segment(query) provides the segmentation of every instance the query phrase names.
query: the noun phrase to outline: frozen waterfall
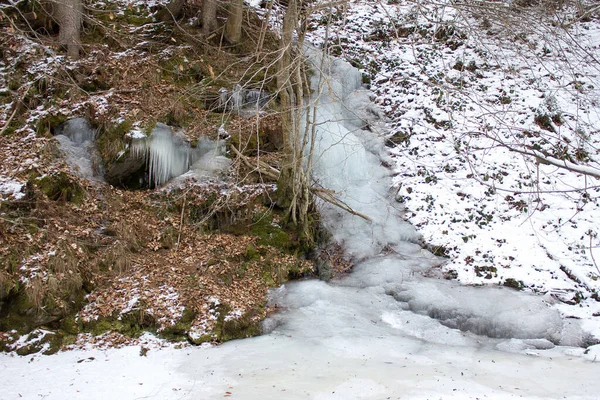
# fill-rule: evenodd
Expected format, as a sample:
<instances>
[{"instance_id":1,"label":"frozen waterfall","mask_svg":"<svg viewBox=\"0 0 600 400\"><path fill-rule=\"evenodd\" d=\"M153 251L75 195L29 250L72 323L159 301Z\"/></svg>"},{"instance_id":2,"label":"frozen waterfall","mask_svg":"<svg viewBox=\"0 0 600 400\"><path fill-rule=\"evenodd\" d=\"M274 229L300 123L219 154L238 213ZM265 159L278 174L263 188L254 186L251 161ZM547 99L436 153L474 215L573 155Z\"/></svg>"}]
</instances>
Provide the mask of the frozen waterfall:
<instances>
[{"instance_id":1,"label":"frozen waterfall","mask_svg":"<svg viewBox=\"0 0 600 400\"><path fill-rule=\"evenodd\" d=\"M121 182L135 178L137 187L156 187L184 174L188 177L211 177L229 167L230 161L225 157L222 143L205 137L200 137L196 146L192 146L183 134L162 123L157 123L148 137L138 131L133 131L128 135L132 141L129 145L130 155L125 149L119 153L114 163L110 164L105 174L103 162L96 148L97 132L85 118L74 118L58 126L55 131L55 137L66 160L76 174L84 178L100 182L104 181L103 176L111 184L126 186ZM141 184L137 182L138 175L142 175Z\"/></svg>"}]
</instances>

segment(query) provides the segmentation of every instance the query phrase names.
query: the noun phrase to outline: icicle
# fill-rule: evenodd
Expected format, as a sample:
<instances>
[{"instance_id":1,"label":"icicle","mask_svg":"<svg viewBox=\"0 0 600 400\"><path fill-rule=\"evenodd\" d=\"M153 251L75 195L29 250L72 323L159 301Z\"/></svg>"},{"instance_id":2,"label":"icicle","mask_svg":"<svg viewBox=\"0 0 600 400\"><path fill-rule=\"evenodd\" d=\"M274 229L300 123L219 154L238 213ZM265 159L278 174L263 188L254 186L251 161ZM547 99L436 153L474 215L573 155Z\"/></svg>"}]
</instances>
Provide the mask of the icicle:
<instances>
[{"instance_id":1,"label":"icicle","mask_svg":"<svg viewBox=\"0 0 600 400\"><path fill-rule=\"evenodd\" d=\"M170 180L189 171L192 165L203 159L208 153L216 153L210 156L215 157L219 152L217 144L208 138L200 138L197 147L192 148L189 143L178 134L173 132L169 126L160 123L155 126L148 138L138 139L134 139L131 144L130 150L135 157L142 157L146 159L148 174L148 181L155 186L159 186L164 184ZM212 171L217 167L211 166Z\"/></svg>"}]
</instances>

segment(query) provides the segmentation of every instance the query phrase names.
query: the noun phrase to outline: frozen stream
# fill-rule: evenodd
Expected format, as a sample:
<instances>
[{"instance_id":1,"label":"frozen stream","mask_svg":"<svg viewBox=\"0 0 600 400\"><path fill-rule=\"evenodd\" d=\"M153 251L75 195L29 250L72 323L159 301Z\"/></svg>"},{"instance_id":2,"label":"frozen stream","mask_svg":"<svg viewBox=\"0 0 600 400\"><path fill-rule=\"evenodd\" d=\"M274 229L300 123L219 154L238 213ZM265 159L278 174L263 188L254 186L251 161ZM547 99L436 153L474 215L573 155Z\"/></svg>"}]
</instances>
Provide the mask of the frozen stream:
<instances>
[{"instance_id":1,"label":"frozen stream","mask_svg":"<svg viewBox=\"0 0 600 400\"><path fill-rule=\"evenodd\" d=\"M218 347L151 350L146 357L139 357L139 349L75 351L34 359L28 364L18 357L0 355L0 380L12 383L3 387L0 398L76 398L214 399L226 397L242 399L412 399L539 398L600 399L600 363L594 362L600 351L597 346L585 349L589 339L575 320L564 319L548 304L549 298L524 294L510 289L465 287L424 274L441 261L419 247L419 234L402 219L402 211L388 191L390 182L382 142L369 131L385 129L379 110L368 101L368 93L360 88L360 74L343 61L329 60L327 84L319 91L317 75L313 84L319 99L317 154L314 178L323 186L335 190L348 205L374 219L372 223L325 205L321 208L328 227L354 258L360 261L351 275L329 283L315 280L291 283L273 292L273 300L282 310L264 323L270 333L256 338L230 342Z\"/></svg>"}]
</instances>

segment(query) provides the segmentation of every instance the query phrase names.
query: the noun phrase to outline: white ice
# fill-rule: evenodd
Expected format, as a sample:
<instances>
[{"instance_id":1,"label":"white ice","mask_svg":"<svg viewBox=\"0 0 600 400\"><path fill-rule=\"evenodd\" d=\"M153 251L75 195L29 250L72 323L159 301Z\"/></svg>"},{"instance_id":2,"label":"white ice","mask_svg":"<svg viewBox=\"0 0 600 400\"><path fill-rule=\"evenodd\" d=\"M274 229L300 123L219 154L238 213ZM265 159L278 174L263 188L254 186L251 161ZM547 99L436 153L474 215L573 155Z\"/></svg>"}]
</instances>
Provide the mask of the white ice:
<instances>
[{"instance_id":1,"label":"white ice","mask_svg":"<svg viewBox=\"0 0 600 400\"><path fill-rule=\"evenodd\" d=\"M99 156L97 155L94 142L96 131L85 118L75 118L65 122L57 128L55 139L58 141L60 150L64 153L66 161L76 174L84 178L95 181L103 181L102 174L102 165Z\"/></svg>"},{"instance_id":2,"label":"white ice","mask_svg":"<svg viewBox=\"0 0 600 400\"><path fill-rule=\"evenodd\" d=\"M195 148L179 133L174 131L167 125L158 122L148 138L134 139L131 146L131 152L147 159L149 177L149 181L156 186L162 185L174 178L181 176L189 171L195 176L211 176L215 173L227 168L230 164L223 158L219 143L206 138L201 138Z\"/></svg>"}]
</instances>

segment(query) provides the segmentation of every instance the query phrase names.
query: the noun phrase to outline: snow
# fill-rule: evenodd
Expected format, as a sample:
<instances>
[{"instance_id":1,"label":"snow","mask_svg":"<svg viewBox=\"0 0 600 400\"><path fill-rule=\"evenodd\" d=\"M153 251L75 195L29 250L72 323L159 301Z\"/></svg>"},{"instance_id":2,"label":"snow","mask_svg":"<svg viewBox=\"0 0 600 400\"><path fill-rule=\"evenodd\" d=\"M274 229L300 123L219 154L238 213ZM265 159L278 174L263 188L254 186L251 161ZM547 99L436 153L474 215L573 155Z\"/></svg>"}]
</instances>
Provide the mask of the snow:
<instances>
[{"instance_id":1,"label":"snow","mask_svg":"<svg viewBox=\"0 0 600 400\"><path fill-rule=\"evenodd\" d=\"M596 349L591 349L587 356L591 360L572 359L556 350L548 350L551 357L522 355L480 348L442 346L416 339L393 341L388 338L353 338L335 334L329 337L319 335L309 343L289 332L232 342L218 347L178 349L147 344L107 350L74 350L50 356L22 357L0 354L0 377L5 383L0 399L32 399L42 397L48 399L103 399L117 396L124 399L144 398L159 399L209 399L227 397L249 399L281 398L292 399L376 399L386 398L417 399L468 399L483 398L506 399L597 399L595 378L600 370L600 363L592 362ZM143 347L149 349L144 357L139 355Z\"/></svg>"},{"instance_id":2,"label":"snow","mask_svg":"<svg viewBox=\"0 0 600 400\"><path fill-rule=\"evenodd\" d=\"M6 177L0 175L0 199L6 197L11 199L18 200L24 197L25 195L23 191L25 184L13 179Z\"/></svg>"},{"instance_id":3,"label":"snow","mask_svg":"<svg viewBox=\"0 0 600 400\"><path fill-rule=\"evenodd\" d=\"M596 110L600 85L597 61L599 55L597 22L575 23L567 33L546 21L521 19L535 17L522 14L519 20L475 19L467 10L446 2L405 2L398 4L352 1L346 10L338 9L329 33L329 42L342 56L363 66L362 72L369 76L376 99L392 122L392 131L403 135L405 141L392 149L396 173L393 184L398 198L407 208L406 216L427 242L449 257L441 269L465 284L487 284L522 283L527 291L550 295L573 305L552 304L563 315L595 321L600 305L594 298L600 290L600 273L593 258L598 246L596 216L599 212L597 176L599 164L597 157L598 140L593 133L600 129L600 119ZM326 27L314 25L308 39L322 46ZM561 119L559 127L551 117L548 122L553 132L540 128L535 118L545 115ZM435 38L436 30L445 26L456 30L448 40ZM572 159L559 159L557 149L566 149ZM376 132L389 138L387 131L371 127ZM594 328L593 333L600 338L600 331ZM505 7L498 2L492 7Z\"/></svg>"},{"instance_id":4,"label":"snow","mask_svg":"<svg viewBox=\"0 0 600 400\"><path fill-rule=\"evenodd\" d=\"M126 136L132 139L144 139L148 136L146 134L139 129L134 129L132 130L126 134Z\"/></svg>"}]
</instances>

